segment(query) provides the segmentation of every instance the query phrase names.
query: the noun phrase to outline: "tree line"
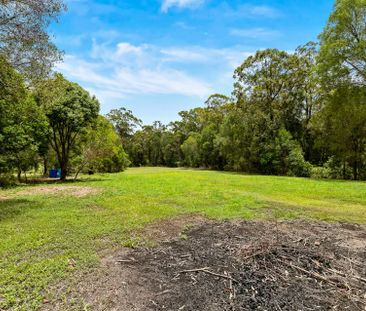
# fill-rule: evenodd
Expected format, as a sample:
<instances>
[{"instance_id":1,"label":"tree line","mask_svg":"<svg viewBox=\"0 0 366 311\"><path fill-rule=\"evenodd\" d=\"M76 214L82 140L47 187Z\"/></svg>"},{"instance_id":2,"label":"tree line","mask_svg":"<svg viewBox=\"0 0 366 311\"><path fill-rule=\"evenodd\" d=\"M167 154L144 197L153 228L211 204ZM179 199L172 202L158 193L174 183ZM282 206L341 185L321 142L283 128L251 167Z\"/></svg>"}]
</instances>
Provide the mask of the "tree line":
<instances>
[{"instance_id":1,"label":"tree line","mask_svg":"<svg viewBox=\"0 0 366 311\"><path fill-rule=\"evenodd\" d=\"M75 178L81 171L90 170L102 172L120 172L130 163L122 146L120 139L111 122L99 113L100 105L97 99L77 84L67 80L60 74L51 72L53 65L62 58L62 54L50 40L47 28L52 21L57 21L57 16L66 8L61 0L42 0L32 1L6 0L0 2L0 183L13 178L15 173L20 181L24 173L31 170L36 171L42 170L46 176L50 168L61 168L61 179L65 180L68 175L74 174Z\"/></svg>"},{"instance_id":2,"label":"tree line","mask_svg":"<svg viewBox=\"0 0 366 311\"><path fill-rule=\"evenodd\" d=\"M131 162L134 166L148 165L183 166L266 174L352 179L366 179L366 0L337 0L326 26L319 37L319 42L311 42L299 47L292 53L275 49L260 50L248 58L235 70L233 91L231 95L214 94L207 99L204 106L179 113L180 120L165 125L158 121L150 125L144 125L126 109L112 110L108 117L119 132Z\"/></svg>"},{"instance_id":3,"label":"tree line","mask_svg":"<svg viewBox=\"0 0 366 311\"><path fill-rule=\"evenodd\" d=\"M231 95L213 94L207 99L204 106L179 113L180 119L165 125L158 121L146 126L126 108L114 109L105 116L100 115L98 100L77 84L52 71L53 64L63 58L62 54L51 41L46 27L66 8L61 0L42 0L34 1L6 0L0 2L0 179L7 179L17 175L19 180L30 170L43 170L45 175L50 168L61 168L63 180L68 175L78 176L81 171L118 172L129 166L180 166L276 175L353 179L366 179L366 0L336 0L327 24L316 43L311 42L299 47L292 53L275 49L260 50L248 58L235 70L233 90Z\"/></svg>"}]
</instances>

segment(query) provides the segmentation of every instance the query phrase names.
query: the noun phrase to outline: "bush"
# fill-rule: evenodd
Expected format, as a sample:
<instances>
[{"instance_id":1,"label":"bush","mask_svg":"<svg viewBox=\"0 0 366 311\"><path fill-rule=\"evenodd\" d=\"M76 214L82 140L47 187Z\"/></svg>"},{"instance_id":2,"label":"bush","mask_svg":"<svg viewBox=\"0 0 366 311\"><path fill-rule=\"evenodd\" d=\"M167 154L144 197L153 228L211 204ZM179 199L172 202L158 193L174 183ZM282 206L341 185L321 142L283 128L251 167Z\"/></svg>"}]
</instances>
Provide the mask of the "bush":
<instances>
[{"instance_id":1,"label":"bush","mask_svg":"<svg viewBox=\"0 0 366 311\"><path fill-rule=\"evenodd\" d=\"M353 174L352 169L347 163L340 160L333 156L328 159L328 161L323 165L329 170L329 174L330 178L335 179L352 179Z\"/></svg>"},{"instance_id":2,"label":"bush","mask_svg":"<svg viewBox=\"0 0 366 311\"><path fill-rule=\"evenodd\" d=\"M288 131L284 129L280 129L275 140L273 144L267 147L267 151L261 159L261 162L266 161L267 165L269 169L273 169L274 174L302 177L309 177L310 175L312 166L309 162L305 161L302 149L298 142L293 139L291 135Z\"/></svg>"},{"instance_id":3,"label":"bush","mask_svg":"<svg viewBox=\"0 0 366 311\"><path fill-rule=\"evenodd\" d=\"M304 158L302 150L300 146L296 145L290 152L290 153L287 158L288 167L288 171L287 174L291 176L304 177L309 177L311 173L312 169L312 165L304 159Z\"/></svg>"},{"instance_id":4,"label":"bush","mask_svg":"<svg viewBox=\"0 0 366 311\"><path fill-rule=\"evenodd\" d=\"M331 170L327 167L323 166L321 167L312 167L311 172L310 178L321 179L327 179L331 178Z\"/></svg>"}]
</instances>

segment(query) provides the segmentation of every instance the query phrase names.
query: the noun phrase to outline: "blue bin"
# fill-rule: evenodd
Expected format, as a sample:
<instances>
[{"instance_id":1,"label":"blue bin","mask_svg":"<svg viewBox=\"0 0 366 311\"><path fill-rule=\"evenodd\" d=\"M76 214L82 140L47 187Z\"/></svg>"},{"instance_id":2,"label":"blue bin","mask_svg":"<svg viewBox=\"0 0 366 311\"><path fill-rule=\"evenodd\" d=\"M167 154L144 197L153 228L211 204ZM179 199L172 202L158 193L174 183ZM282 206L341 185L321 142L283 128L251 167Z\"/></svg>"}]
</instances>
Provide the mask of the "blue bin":
<instances>
[{"instance_id":1,"label":"blue bin","mask_svg":"<svg viewBox=\"0 0 366 311\"><path fill-rule=\"evenodd\" d=\"M57 178L61 178L61 169L58 169L57 172Z\"/></svg>"},{"instance_id":2,"label":"blue bin","mask_svg":"<svg viewBox=\"0 0 366 311\"><path fill-rule=\"evenodd\" d=\"M52 178L57 178L57 170L55 169L51 169L49 173L49 177Z\"/></svg>"}]
</instances>

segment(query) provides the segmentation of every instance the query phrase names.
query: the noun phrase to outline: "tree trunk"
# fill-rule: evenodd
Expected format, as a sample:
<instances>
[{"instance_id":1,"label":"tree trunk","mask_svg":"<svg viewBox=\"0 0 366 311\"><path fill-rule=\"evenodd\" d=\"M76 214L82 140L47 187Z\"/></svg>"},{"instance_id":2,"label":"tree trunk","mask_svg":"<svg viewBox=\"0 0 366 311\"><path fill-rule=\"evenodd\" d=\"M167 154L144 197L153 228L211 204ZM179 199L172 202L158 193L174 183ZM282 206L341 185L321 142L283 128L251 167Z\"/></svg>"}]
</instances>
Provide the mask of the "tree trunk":
<instances>
[{"instance_id":1,"label":"tree trunk","mask_svg":"<svg viewBox=\"0 0 366 311\"><path fill-rule=\"evenodd\" d=\"M355 161L353 164L353 174L354 180L358 180L358 161Z\"/></svg>"},{"instance_id":2,"label":"tree trunk","mask_svg":"<svg viewBox=\"0 0 366 311\"><path fill-rule=\"evenodd\" d=\"M48 161L46 157L44 157L43 160L44 169L43 170L43 176L47 176L48 174Z\"/></svg>"},{"instance_id":3,"label":"tree trunk","mask_svg":"<svg viewBox=\"0 0 366 311\"><path fill-rule=\"evenodd\" d=\"M79 174L83 169L85 167L86 163L83 163L77 170L76 175L75 173L74 182L76 180Z\"/></svg>"},{"instance_id":4,"label":"tree trunk","mask_svg":"<svg viewBox=\"0 0 366 311\"><path fill-rule=\"evenodd\" d=\"M21 171L22 170L18 169L17 178L20 183L21 181Z\"/></svg>"},{"instance_id":5,"label":"tree trunk","mask_svg":"<svg viewBox=\"0 0 366 311\"><path fill-rule=\"evenodd\" d=\"M67 169L68 163L67 163L68 161L64 159L63 160L60 164L61 172L60 180L63 181L65 181L67 176Z\"/></svg>"}]
</instances>

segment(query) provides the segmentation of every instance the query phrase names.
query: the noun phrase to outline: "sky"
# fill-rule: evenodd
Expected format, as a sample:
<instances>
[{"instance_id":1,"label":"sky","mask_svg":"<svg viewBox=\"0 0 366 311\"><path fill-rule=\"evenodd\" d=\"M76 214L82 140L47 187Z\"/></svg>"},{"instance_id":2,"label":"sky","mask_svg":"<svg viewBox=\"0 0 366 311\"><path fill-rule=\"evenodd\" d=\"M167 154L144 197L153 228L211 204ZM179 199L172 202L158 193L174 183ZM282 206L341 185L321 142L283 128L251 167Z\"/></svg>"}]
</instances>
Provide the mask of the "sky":
<instances>
[{"instance_id":1,"label":"sky","mask_svg":"<svg viewBox=\"0 0 366 311\"><path fill-rule=\"evenodd\" d=\"M70 80L78 83L98 98L101 104L101 113L106 114L112 109L123 107L129 109L146 124L159 120L165 123L178 119L178 112L203 105L209 95L215 93L230 95L232 91L234 70L248 57L260 49L277 48L290 52L309 41L315 41L325 25L333 5L333 0L264 0L260 1L234 0L229 1L213 0L66 0L68 10L60 16L59 23L51 25L51 30L56 44L64 53L64 61L56 65L56 70L62 73Z\"/></svg>"}]
</instances>

